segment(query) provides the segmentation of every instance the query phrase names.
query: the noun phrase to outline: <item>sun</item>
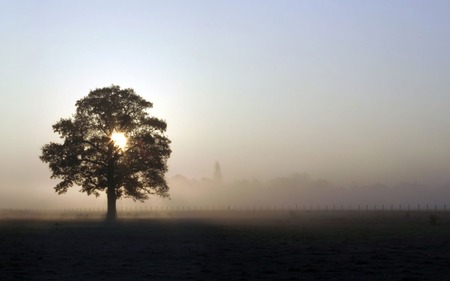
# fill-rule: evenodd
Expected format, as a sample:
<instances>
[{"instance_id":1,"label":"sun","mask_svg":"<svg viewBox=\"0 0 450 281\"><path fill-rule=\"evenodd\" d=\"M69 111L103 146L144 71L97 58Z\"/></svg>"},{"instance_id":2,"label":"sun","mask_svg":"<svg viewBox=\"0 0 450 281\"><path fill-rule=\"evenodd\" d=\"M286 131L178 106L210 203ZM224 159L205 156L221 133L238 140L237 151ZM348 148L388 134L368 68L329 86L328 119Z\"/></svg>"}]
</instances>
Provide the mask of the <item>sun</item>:
<instances>
[{"instance_id":1,"label":"sun","mask_svg":"<svg viewBox=\"0 0 450 281\"><path fill-rule=\"evenodd\" d=\"M111 140L115 143L113 144L120 149L124 150L127 144L127 139L124 133L114 131L111 136Z\"/></svg>"}]
</instances>

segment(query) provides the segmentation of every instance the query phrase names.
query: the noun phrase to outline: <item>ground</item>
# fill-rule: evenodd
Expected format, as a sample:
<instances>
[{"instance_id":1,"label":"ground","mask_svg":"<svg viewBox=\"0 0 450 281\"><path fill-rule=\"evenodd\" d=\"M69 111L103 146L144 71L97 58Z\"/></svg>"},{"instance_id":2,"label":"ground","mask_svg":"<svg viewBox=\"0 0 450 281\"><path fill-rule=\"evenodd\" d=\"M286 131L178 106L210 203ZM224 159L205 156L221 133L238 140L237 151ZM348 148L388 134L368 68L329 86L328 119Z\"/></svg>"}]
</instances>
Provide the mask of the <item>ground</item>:
<instances>
[{"instance_id":1,"label":"ground","mask_svg":"<svg viewBox=\"0 0 450 281\"><path fill-rule=\"evenodd\" d=\"M224 211L219 213L203 212L194 214L176 213L124 216L116 223L107 223L97 218L85 218L49 217L41 219L5 218L0 221L0 280L385 280L450 280L450 214L425 212L314 212L298 211L250 212Z\"/></svg>"}]
</instances>

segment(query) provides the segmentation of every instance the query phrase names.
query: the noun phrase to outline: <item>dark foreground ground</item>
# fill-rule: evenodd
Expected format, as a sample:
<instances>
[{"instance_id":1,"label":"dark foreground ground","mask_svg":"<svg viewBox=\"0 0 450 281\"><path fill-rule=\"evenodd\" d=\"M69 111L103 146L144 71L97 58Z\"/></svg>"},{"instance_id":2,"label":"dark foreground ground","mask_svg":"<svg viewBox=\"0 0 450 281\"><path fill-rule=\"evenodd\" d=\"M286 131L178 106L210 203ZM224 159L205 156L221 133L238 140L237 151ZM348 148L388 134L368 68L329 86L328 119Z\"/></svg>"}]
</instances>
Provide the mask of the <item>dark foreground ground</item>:
<instances>
[{"instance_id":1,"label":"dark foreground ground","mask_svg":"<svg viewBox=\"0 0 450 281\"><path fill-rule=\"evenodd\" d=\"M52 218L43 220L9 219L0 220L0 280L385 280L450 280L450 213L365 212L317 213L285 211L274 214L232 214L204 216L200 218L173 216L168 218L124 219L110 225L99 220L73 220Z\"/></svg>"}]
</instances>

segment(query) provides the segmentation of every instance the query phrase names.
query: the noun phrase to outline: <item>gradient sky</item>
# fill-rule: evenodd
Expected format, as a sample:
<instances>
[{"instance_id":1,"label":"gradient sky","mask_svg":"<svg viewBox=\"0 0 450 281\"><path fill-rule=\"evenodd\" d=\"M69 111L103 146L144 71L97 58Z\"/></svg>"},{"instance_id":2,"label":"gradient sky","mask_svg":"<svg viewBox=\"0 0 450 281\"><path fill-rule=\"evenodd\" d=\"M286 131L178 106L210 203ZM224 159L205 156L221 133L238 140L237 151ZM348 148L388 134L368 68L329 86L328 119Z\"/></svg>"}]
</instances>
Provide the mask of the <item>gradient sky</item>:
<instances>
[{"instance_id":1,"label":"gradient sky","mask_svg":"<svg viewBox=\"0 0 450 281\"><path fill-rule=\"evenodd\" d=\"M2 138L0 142L0 207L9 205L26 206L37 200L50 205L57 197L51 188L58 182L49 179L49 168L38 159L43 144L58 140L51 127L58 119L75 113L74 103L93 89L113 84L133 88L140 95L155 104L152 113L168 122L168 136L173 142L168 177L179 174L192 178L211 177L216 159L221 164L225 180L248 178L266 179L301 172L342 185L381 182L389 184L406 181L415 181L432 185L450 183L450 1L356 1L51 1L0 1L0 126Z\"/></svg>"}]
</instances>

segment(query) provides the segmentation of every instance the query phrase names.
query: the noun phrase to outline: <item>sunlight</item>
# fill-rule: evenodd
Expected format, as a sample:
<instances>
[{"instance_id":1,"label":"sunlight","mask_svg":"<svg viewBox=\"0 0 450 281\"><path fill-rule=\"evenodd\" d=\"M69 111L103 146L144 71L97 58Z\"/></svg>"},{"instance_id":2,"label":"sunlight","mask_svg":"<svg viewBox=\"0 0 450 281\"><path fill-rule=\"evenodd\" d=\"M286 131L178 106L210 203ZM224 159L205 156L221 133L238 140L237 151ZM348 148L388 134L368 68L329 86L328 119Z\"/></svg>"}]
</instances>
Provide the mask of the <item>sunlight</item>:
<instances>
[{"instance_id":1,"label":"sunlight","mask_svg":"<svg viewBox=\"0 0 450 281\"><path fill-rule=\"evenodd\" d=\"M124 133L122 133L114 131L111 136L111 139L118 148L124 150L126 146L127 142L127 138L126 138Z\"/></svg>"}]
</instances>

